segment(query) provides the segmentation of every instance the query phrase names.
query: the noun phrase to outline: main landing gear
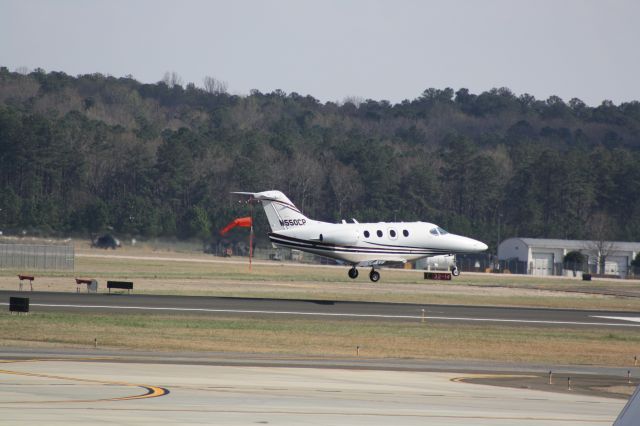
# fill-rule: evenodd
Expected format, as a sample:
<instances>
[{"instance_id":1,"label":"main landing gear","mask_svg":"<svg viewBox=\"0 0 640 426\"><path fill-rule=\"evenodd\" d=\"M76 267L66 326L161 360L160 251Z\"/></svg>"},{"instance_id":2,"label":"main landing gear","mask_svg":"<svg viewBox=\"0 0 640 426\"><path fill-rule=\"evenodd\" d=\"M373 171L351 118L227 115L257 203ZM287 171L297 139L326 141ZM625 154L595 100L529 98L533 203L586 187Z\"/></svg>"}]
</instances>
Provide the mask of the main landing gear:
<instances>
[{"instance_id":1,"label":"main landing gear","mask_svg":"<svg viewBox=\"0 0 640 426\"><path fill-rule=\"evenodd\" d=\"M348 272L348 276L352 279L355 279L359 276L358 271L354 265Z\"/></svg>"},{"instance_id":2,"label":"main landing gear","mask_svg":"<svg viewBox=\"0 0 640 426\"><path fill-rule=\"evenodd\" d=\"M378 282L380 279L380 274L376 269L372 268L369 274L369 277L372 282ZM348 272L348 276L352 279L356 279L359 275L358 271L354 265Z\"/></svg>"}]
</instances>

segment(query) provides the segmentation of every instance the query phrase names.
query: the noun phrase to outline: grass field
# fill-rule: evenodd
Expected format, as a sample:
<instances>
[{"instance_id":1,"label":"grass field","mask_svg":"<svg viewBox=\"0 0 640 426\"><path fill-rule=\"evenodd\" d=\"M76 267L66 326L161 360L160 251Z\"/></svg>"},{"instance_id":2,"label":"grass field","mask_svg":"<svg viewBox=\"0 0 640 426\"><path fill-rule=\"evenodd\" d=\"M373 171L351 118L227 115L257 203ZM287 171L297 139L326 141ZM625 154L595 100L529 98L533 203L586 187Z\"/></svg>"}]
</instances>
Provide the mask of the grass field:
<instances>
[{"instance_id":1,"label":"grass field","mask_svg":"<svg viewBox=\"0 0 640 426\"><path fill-rule=\"evenodd\" d=\"M512 362L528 362L558 364L632 365L634 356L640 347L640 333L626 330L618 331L459 325L448 325L424 323L371 323L360 321L318 321L303 319L243 319L178 315L128 315L37 313L26 316L8 315L0 316L0 327L3 344L11 346L78 347L92 347L96 338L100 347L164 351L220 351L320 357L356 357L356 346L360 346L360 356L369 357L417 358L469 360L476 359Z\"/></svg>"},{"instance_id":2,"label":"grass field","mask_svg":"<svg viewBox=\"0 0 640 426\"><path fill-rule=\"evenodd\" d=\"M80 314L34 313L27 316L13 316L0 314L0 344L7 346L91 346L97 337L100 346L146 350L220 351L294 355L320 357L337 356L354 356L356 346L360 346L362 356L455 359L474 359L519 362L617 365L629 365L635 355L640 355L640 334L631 330L619 331L526 327L454 325L412 323L314 320L302 319L229 318L179 315ZM110 252L84 249L78 251L75 272L36 274L35 290L75 292L74 276L98 278L103 292L106 279L125 279L134 281L135 293L348 300L480 305L607 309L640 311L640 297L634 297L640 284L636 281L617 280L586 282L561 278L545 279L506 275L464 274L450 282L425 281L420 271L383 269L381 283L369 283L365 268L355 282L346 276L346 268L257 262L250 271L244 259L225 260L195 253L153 252L141 249ZM0 271L0 289L17 289L17 273L33 271L6 271Z\"/></svg>"}]
</instances>

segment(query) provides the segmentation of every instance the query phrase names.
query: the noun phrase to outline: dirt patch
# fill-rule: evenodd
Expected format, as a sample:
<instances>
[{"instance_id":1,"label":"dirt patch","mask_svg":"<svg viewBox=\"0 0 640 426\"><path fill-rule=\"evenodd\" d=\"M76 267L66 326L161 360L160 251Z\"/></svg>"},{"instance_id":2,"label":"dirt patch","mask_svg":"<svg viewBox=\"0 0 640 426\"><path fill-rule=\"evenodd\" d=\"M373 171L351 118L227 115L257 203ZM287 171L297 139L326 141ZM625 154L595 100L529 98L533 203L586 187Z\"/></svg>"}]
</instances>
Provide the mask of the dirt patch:
<instances>
[{"instance_id":1,"label":"dirt patch","mask_svg":"<svg viewBox=\"0 0 640 426\"><path fill-rule=\"evenodd\" d=\"M550 385L548 372L544 373L516 375L510 374L472 375L464 376L456 379L463 382L523 389L530 389L561 393L575 393L587 395L628 399L639 383L638 379L633 379L631 384L628 384L626 376L622 377L586 375L570 375L559 372L553 374L552 381Z\"/></svg>"}]
</instances>

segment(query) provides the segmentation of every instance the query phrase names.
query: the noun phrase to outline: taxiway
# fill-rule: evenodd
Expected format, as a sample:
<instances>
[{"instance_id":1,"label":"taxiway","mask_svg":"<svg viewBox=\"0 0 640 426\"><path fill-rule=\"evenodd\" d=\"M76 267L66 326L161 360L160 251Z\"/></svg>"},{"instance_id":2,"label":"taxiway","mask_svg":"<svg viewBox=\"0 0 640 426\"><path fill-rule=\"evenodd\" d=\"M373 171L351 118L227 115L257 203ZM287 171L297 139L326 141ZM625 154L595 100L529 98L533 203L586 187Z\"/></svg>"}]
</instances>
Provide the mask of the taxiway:
<instances>
[{"instance_id":1,"label":"taxiway","mask_svg":"<svg viewBox=\"0 0 640 426\"><path fill-rule=\"evenodd\" d=\"M625 404L625 400L571 393L555 393L529 389L517 389L468 383L464 380L478 374L437 371L391 371L387 370L303 368L239 365L188 364L169 359L162 360L151 358L146 360L111 357L102 359L97 355L81 357L41 357L26 351L18 357L15 352L2 363L0 370L0 416L9 424L83 424L96 422L122 424L222 424L335 425L339 424L372 425L472 424L481 425L555 425L559 424L610 425Z\"/></svg>"}]
</instances>

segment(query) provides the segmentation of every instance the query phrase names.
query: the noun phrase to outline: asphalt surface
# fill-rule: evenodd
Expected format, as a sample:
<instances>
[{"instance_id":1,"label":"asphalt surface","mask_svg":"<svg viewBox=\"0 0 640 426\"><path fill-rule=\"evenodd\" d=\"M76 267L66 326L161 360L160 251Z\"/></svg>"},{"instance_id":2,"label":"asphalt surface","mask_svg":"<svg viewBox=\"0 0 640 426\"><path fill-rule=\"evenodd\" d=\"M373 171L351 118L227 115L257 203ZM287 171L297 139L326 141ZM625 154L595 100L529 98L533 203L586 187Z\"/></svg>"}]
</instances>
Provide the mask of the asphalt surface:
<instances>
[{"instance_id":1,"label":"asphalt surface","mask_svg":"<svg viewBox=\"0 0 640 426\"><path fill-rule=\"evenodd\" d=\"M8 306L10 297L29 297L30 312L72 312L117 313L195 314L213 316L266 317L304 317L312 319L336 319L374 321L426 321L442 323L458 323L497 324L508 326L619 328L640 328L640 313L586 310L546 309L443 305L330 301L187 296L142 295L121 293L105 294L0 291L0 306Z\"/></svg>"},{"instance_id":2,"label":"asphalt surface","mask_svg":"<svg viewBox=\"0 0 640 426\"><path fill-rule=\"evenodd\" d=\"M30 350L25 350L25 358L15 363L2 357L0 396L0 410L4 422L11 425L56 424L65 425L102 423L117 424L212 424L238 425L259 424L294 425L425 425L556 425L560 424L610 425L625 405L625 399L582 394L578 392L549 392L527 387L510 388L481 385L474 382L478 378L517 381L536 380L528 374L500 374L482 375L435 372L313 368L236 366L220 366L211 364L155 363L153 358L129 363L93 355L83 359L68 357L50 359L34 357Z\"/></svg>"}]
</instances>

